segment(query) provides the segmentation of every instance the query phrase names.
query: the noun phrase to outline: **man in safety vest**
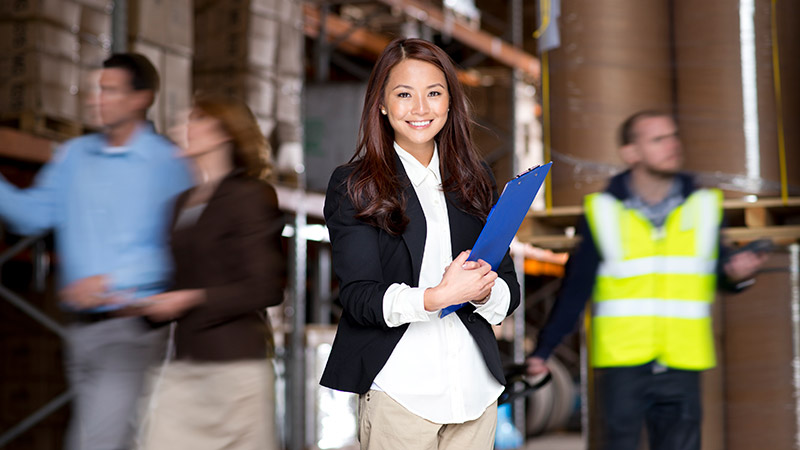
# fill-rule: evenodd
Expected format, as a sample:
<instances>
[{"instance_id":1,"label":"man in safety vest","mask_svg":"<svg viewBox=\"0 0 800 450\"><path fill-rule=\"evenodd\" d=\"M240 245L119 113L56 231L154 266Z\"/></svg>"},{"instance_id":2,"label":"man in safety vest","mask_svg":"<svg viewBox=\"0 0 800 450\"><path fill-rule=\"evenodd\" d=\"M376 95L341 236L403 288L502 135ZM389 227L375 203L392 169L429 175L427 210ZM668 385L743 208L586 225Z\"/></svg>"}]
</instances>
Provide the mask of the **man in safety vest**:
<instances>
[{"instance_id":1,"label":"man in safety vest","mask_svg":"<svg viewBox=\"0 0 800 450\"><path fill-rule=\"evenodd\" d=\"M590 362L596 370L596 385L603 428L603 450L638 450L642 426L646 424L651 450L700 450L701 417L700 372L715 365L711 317L711 306L718 286L735 291L748 284L767 256L746 251L721 259L720 230L722 218L722 193L714 189L698 189L689 175L680 173L683 157L677 127L671 116L656 111L641 111L628 118L620 128L620 156L630 169L611 179L606 192L591 194L585 198L585 218L579 227L582 240L569 262L569 268L556 304L537 341L537 347L527 361L529 375L547 373L546 360L565 335L572 331L587 300L592 297L592 313Z\"/></svg>"}]
</instances>

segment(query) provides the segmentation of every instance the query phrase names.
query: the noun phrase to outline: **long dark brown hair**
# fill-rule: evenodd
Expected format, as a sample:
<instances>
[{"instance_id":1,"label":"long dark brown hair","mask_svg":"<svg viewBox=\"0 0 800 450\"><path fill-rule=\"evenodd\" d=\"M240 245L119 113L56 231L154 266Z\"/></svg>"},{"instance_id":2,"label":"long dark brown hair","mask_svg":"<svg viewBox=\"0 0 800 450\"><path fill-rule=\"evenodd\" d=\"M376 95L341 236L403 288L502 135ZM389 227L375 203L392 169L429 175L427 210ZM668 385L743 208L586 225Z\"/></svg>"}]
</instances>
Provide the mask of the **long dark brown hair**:
<instances>
[{"instance_id":1,"label":"long dark brown hair","mask_svg":"<svg viewBox=\"0 0 800 450\"><path fill-rule=\"evenodd\" d=\"M357 212L356 218L384 230L393 235L401 234L409 221L405 214L406 200L403 194L405 186L398 175L393 145L394 132L388 120L379 111L385 97L385 87L391 71L396 65L407 59L414 59L433 64L444 73L450 98L449 113L444 126L434 138L438 146L443 191L456 194L460 202L459 208L484 220L492 207L491 181L472 143L470 128L472 124L464 91L458 80L454 64L447 54L432 43L419 39L394 39L386 48L376 63L368 82L361 120L358 148L349 163L355 168L347 180L347 192Z\"/></svg>"},{"instance_id":2,"label":"long dark brown hair","mask_svg":"<svg viewBox=\"0 0 800 450\"><path fill-rule=\"evenodd\" d=\"M199 111L217 120L224 132L230 136L232 143L234 167L244 171L244 174L253 178L265 180L271 173L272 168L271 159L271 149L253 114L244 102L231 98L208 94L199 94L194 97L194 108Z\"/></svg>"}]
</instances>

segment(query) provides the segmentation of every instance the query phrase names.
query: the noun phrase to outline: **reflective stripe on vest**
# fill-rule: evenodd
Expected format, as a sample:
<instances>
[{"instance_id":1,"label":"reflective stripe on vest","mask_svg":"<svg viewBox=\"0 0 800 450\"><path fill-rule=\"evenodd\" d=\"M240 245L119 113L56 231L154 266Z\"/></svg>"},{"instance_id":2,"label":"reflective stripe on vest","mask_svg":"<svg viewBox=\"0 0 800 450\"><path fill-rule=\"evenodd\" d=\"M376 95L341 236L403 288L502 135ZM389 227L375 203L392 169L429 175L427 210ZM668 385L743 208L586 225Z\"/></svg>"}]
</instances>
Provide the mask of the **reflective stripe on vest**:
<instances>
[{"instance_id":1,"label":"reflective stripe on vest","mask_svg":"<svg viewBox=\"0 0 800 450\"><path fill-rule=\"evenodd\" d=\"M710 317L711 304L702 302L679 300L649 299L624 299L620 300L607 300L594 304L593 317L620 317L643 316L651 316L686 319L697 319Z\"/></svg>"},{"instance_id":2,"label":"reflective stripe on vest","mask_svg":"<svg viewBox=\"0 0 800 450\"><path fill-rule=\"evenodd\" d=\"M714 366L713 336L711 326L711 304L715 294L719 227L721 219L721 192L714 190L698 190L667 216L664 226L656 228L638 211L625 208L622 202L607 193L593 194L586 198L586 217L601 259L593 295L592 364L597 367L630 366L657 360L669 367L692 370L701 370Z\"/></svg>"},{"instance_id":3,"label":"reflective stripe on vest","mask_svg":"<svg viewBox=\"0 0 800 450\"><path fill-rule=\"evenodd\" d=\"M602 262L598 270L598 276L607 276L621 278L645 275L653 273L686 274L690 275L703 274L714 274L716 270L716 260L703 259L692 257L676 257L655 256L647 258L638 258L634 260L607 262Z\"/></svg>"}]
</instances>

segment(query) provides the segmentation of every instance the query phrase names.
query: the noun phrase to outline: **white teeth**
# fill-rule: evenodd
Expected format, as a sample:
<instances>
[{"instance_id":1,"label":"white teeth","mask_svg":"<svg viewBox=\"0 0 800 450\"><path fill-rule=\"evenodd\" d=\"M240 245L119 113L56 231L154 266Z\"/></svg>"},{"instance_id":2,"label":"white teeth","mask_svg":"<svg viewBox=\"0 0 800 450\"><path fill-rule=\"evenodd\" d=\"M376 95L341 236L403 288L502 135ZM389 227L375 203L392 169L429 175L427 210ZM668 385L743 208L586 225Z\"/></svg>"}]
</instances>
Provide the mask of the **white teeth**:
<instances>
[{"instance_id":1,"label":"white teeth","mask_svg":"<svg viewBox=\"0 0 800 450\"><path fill-rule=\"evenodd\" d=\"M413 122L415 121L409 122L412 126L414 126L419 127L428 125L431 121L429 120L430 121L425 121Z\"/></svg>"}]
</instances>

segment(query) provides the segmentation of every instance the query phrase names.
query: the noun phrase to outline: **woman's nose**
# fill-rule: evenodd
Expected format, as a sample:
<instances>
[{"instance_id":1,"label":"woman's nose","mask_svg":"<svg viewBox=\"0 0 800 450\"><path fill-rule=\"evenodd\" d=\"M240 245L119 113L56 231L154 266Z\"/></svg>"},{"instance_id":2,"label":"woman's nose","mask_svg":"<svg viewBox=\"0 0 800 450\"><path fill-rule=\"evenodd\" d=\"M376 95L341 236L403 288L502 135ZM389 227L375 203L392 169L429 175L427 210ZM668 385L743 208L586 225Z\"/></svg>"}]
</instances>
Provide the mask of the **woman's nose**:
<instances>
[{"instance_id":1,"label":"woman's nose","mask_svg":"<svg viewBox=\"0 0 800 450\"><path fill-rule=\"evenodd\" d=\"M424 97L418 99L415 103L413 110L414 113L419 114L425 114L430 110L427 99Z\"/></svg>"}]
</instances>

